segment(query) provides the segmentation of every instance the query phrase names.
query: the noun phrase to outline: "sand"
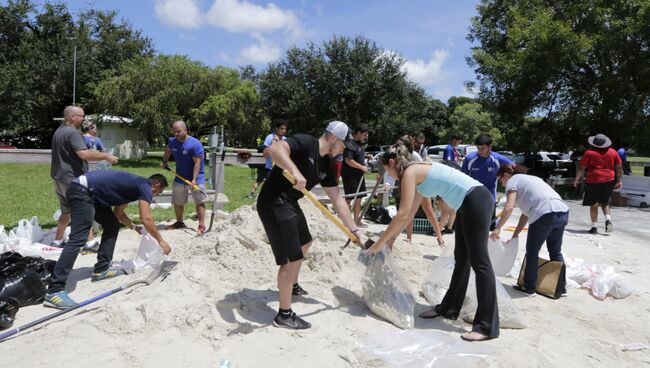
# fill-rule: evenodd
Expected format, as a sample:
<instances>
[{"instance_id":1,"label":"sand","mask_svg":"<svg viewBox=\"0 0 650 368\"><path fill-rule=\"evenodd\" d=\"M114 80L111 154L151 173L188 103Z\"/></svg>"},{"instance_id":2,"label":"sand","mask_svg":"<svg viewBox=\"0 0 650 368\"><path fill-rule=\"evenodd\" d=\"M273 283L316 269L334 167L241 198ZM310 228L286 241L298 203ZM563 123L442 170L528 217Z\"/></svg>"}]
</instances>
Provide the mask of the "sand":
<instances>
[{"instance_id":1,"label":"sand","mask_svg":"<svg viewBox=\"0 0 650 368\"><path fill-rule=\"evenodd\" d=\"M358 367L382 365L368 360L355 352L359 341L367 337L399 331L397 327L374 316L362 300L360 277L364 274L357 259L358 248L351 246L340 254L339 249L345 242L345 237L306 201L302 206L305 210L315 242L301 272L301 285L311 294L294 299L293 309L314 326L309 330L295 332L270 325L278 306L276 283L277 268L257 214L247 206L219 217L212 232L200 238L191 230L163 231L163 237L174 247L169 259L180 263L164 281L122 292L20 334L0 344L0 367L64 366L69 367L104 366L129 367L215 367L226 358L233 367ZM493 353L477 364L482 367L543 366L581 367L638 366L650 364L650 350L622 351L622 344L637 343L650 344L650 288L646 281L650 276L650 248L649 211L631 208L613 210L616 232L609 235L586 235L588 210L571 201L571 220L565 239L564 254L570 257L579 257L594 263L610 264L635 286L635 293L626 299L597 301L586 290L570 289L567 297L556 300L541 297L523 298L509 286L516 280L505 277L499 278L530 326L522 330L501 329L501 338L483 343ZM402 235L393 254L396 262L417 298L416 313L429 307L420 292L423 279L429 272L429 266L441 252L432 236L416 235L413 244L406 243ZM89 281L94 255L79 256L68 287L74 300L81 301L148 274L150 269L99 283ZM427 332L445 333L455 341L471 326L461 321L427 320L416 318L415 328ZM130 230L120 233L115 260L134 258L140 237ZM55 312L40 305L20 309L15 327ZM367 232L377 234L386 226L371 224ZM519 256L524 252L525 237L523 232ZM453 245L453 236L445 236L445 241ZM196 222L189 220L187 224L196 229ZM510 222L515 225L517 215Z\"/></svg>"}]
</instances>

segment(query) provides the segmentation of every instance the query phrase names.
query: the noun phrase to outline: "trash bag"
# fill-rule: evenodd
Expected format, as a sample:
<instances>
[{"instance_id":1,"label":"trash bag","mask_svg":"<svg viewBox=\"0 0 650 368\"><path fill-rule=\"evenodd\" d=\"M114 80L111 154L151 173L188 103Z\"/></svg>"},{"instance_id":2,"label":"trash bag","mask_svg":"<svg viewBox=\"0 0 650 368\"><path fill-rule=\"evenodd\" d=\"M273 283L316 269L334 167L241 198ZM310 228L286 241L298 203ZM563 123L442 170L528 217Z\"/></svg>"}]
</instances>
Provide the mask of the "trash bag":
<instances>
[{"instance_id":1,"label":"trash bag","mask_svg":"<svg viewBox=\"0 0 650 368\"><path fill-rule=\"evenodd\" d=\"M386 209L380 206L370 205L367 210L365 218L376 223L381 224L390 224L391 218L388 213Z\"/></svg>"},{"instance_id":2,"label":"trash bag","mask_svg":"<svg viewBox=\"0 0 650 368\"><path fill-rule=\"evenodd\" d=\"M15 316L19 308L17 304L14 300L0 300L0 330L8 328L12 326L15 320Z\"/></svg>"},{"instance_id":3,"label":"trash bag","mask_svg":"<svg viewBox=\"0 0 650 368\"><path fill-rule=\"evenodd\" d=\"M415 319L415 298L394 261L388 250L384 249L383 251L372 255L366 255L362 250L359 255L359 259L362 264L366 266L362 282L363 298L370 310L378 316L392 323L396 326L403 329L413 328Z\"/></svg>"},{"instance_id":4,"label":"trash bag","mask_svg":"<svg viewBox=\"0 0 650 368\"><path fill-rule=\"evenodd\" d=\"M584 286L590 289L592 294L596 299L603 300L609 295L615 298L624 298L630 295L633 290L631 283L624 278L619 274L615 272L612 266L598 265L592 265L590 268L593 278L582 284Z\"/></svg>"},{"instance_id":5,"label":"trash bag","mask_svg":"<svg viewBox=\"0 0 650 368\"><path fill-rule=\"evenodd\" d=\"M523 329L528 326L519 310L515 305L512 299L501 283L496 279L496 289L500 326L501 328L518 329ZM477 305L475 275L472 269L470 273L469 282L464 302L459 316L468 323L473 323L473 319L476 313Z\"/></svg>"},{"instance_id":6,"label":"trash bag","mask_svg":"<svg viewBox=\"0 0 650 368\"><path fill-rule=\"evenodd\" d=\"M39 274L33 269L29 267L26 262L0 265L0 301L12 300L20 307L42 303L45 292L45 286L41 280Z\"/></svg>"},{"instance_id":7,"label":"trash bag","mask_svg":"<svg viewBox=\"0 0 650 368\"><path fill-rule=\"evenodd\" d=\"M32 242L40 242L43 238L43 232L41 228L38 223L38 218L34 215L29 221L25 219L19 220L17 227L13 229L15 235L19 238L24 238L29 240Z\"/></svg>"},{"instance_id":8,"label":"trash bag","mask_svg":"<svg viewBox=\"0 0 650 368\"><path fill-rule=\"evenodd\" d=\"M519 245L518 238L513 238L504 243L500 240L493 240L488 237L488 251L491 264L496 276L506 276L512 268L516 259Z\"/></svg>"}]
</instances>

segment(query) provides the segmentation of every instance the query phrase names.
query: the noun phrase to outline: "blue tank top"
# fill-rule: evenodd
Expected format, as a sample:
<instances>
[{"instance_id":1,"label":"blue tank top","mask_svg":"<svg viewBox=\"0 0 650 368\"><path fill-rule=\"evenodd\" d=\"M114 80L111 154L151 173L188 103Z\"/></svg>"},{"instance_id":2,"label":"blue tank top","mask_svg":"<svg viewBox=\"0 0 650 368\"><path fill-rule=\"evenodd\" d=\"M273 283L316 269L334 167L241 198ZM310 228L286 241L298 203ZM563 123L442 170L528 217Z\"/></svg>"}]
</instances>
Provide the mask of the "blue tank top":
<instances>
[{"instance_id":1,"label":"blue tank top","mask_svg":"<svg viewBox=\"0 0 650 368\"><path fill-rule=\"evenodd\" d=\"M439 195L451 208L459 209L465 197L470 190L475 187L482 186L480 182L461 172L446 165L438 163L432 163L430 170L425 180L416 186L417 192L425 197L431 198Z\"/></svg>"}]
</instances>

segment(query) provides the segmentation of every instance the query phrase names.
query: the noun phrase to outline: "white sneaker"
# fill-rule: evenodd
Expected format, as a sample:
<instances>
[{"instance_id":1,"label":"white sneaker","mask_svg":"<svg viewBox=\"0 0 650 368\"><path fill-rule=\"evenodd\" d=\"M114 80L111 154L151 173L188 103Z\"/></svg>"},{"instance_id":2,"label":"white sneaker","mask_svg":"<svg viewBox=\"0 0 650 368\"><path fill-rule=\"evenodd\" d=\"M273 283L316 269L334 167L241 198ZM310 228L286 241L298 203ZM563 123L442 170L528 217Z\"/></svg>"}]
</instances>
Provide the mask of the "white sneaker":
<instances>
[{"instance_id":1,"label":"white sneaker","mask_svg":"<svg viewBox=\"0 0 650 368\"><path fill-rule=\"evenodd\" d=\"M100 243L99 240L95 239L92 240L87 242L86 243L83 247L83 250L88 250L97 251L98 248Z\"/></svg>"}]
</instances>

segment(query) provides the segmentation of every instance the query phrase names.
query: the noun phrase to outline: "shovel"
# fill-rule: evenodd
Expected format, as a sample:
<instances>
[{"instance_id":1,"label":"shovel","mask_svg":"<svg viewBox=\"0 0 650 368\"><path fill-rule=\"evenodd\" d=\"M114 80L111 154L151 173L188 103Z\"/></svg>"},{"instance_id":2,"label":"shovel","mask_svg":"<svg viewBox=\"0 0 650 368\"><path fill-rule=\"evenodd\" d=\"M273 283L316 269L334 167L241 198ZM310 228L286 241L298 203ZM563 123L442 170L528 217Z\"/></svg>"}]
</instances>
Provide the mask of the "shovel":
<instances>
[{"instance_id":1,"label":"shovel","mask_svg":"<svg viewBox=\"0 0 650 368\"><path fill-rule=\"evenodd\" d=\"M358 225L365 215L375 194L383 180L383 178L381 178L377 180L368 200L363 207L359 217L358 220L357 225ZM339 253L342 254L342 251L348 247L350 243L350 240L348 240L345 245L341 247Z\"/></svg>"},{"instance_id":2,"label":"shovel","mask_svg":"<svg viewBox=\"0 0 650 368\"><path fill-rule=\"evenodd\" d=\"M28 329L67 313L85 306L136 285L142 284L149 285L159 277L165 278L178 262L170 261L163 261L159 267L155 269L144 279L136 280L92 298L81 302L75 306L70 308L64 309L19 327L12 329L0 334L0 342L4 341L8 338L24 330Z\"/></svg>"}]
</instances>

